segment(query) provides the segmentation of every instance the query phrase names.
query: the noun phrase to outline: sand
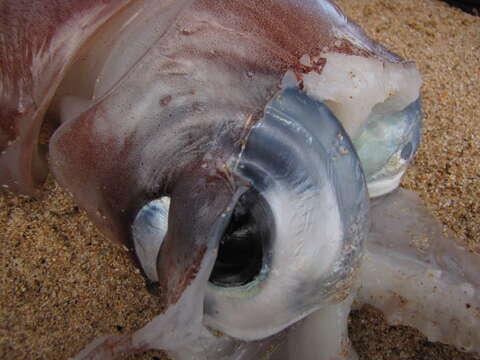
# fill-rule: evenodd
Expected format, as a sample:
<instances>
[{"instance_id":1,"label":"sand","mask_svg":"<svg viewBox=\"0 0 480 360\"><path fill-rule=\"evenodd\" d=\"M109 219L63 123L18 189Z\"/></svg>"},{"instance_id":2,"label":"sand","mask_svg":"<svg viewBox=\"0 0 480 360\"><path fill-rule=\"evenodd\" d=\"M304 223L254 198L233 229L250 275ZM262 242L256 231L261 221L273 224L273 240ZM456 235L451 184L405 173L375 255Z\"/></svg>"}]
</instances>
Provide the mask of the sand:
<instances>
[{"instance_id":1,"label":"sand","mask_svg":"<svg viewBox=\"0 0 480 360\"><path fill-rule=\"evenodd\" d=\"M66 359L76 353L94 338L100 335L132 331L146 323L161 310L156 300L145 289L143 279L129 261L123 248L112 244L96 231L83 212L50 177L43 189L43 199L37 199L0 192L0 239L2 246L0 261L0 359ZM425 126L422 146L401 185L418 192L438 219L455 233L458 241L476 250L480 249L480 118L480 17L474 17L435 0L339 0L339 5L373 37L404 57L417 62L424 78L423 95ZM444 360L473 359L473 355L463 354L448 346L430 343L414 329L400 326L390 327L383 322L381 314L370 307L352 314L350 324L351 337L361 359L433 359ZM151 352L134 357L140 359L160 359L163 355Z\"/></svg>"}]
</instances>

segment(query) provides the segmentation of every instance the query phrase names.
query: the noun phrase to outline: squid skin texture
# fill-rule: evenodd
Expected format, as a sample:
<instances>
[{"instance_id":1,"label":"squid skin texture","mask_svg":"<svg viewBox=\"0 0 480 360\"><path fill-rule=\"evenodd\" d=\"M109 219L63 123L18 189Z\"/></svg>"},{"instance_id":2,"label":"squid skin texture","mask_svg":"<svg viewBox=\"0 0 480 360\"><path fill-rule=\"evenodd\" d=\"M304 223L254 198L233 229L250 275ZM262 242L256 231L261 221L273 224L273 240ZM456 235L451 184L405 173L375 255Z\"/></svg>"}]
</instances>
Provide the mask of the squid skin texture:
<instances>
[{"instance_id":1,"label":"squid skin texture","mask_svg":"<svg viewBox=\"0 0 480 360\"><path fill-rule=\"evenodd\" d=\"M133 247L129 229L139 209L158 194L167 191L167 183L174 183L182 168L199 161L208 150L211 138L224 136L218 132L224 131L230 142L235 143L244 129L247 119L260 113L279 87L286 71L290 69L301 78L303 73L322 72L322 59L315 70L307 69L300 59L305 53L312 57L330 46L335 53L369 58L392 64L400 69L415 67L371 40L329 1L178 1L157 2L144 0L125 2L85 2L77 12L73 3L49 3L40 15L28 19L43 19L40 25L27 23L27 18L21 18L20 24L8 24L15 17L11 9L21 13L28 5L5 0L2 5L6 30L18 28L26 40L29 25L38 29L47 28L52 34L21 42L15 53L36 55L18 59L1 58L7 61L5 68L35 69L32 75L19 70L9 79L30 79L27 85L18 88L5 85L1 93L1 109L7 114L2 118L0 167L2 171L0 182L12 189L34 194L34 185L45 174L37 145L38 134L45 111L64 76L60 90L74 96L90 96L91 103L76 116L64 115L68 120L56 131L50 145L50 165L58 182L72 193L97 226L107 237ZM83 78L92 78L77 88L68 84L70 80L79 80ZM0 44L7 54L12 46L9 42ZM162 16L160 20L152 24L152 14ZM111 56L102 52L105 47L110 48ZM23 99L39 99L25 104ZM27 109L44 109L31 113ZM57 18L57 12L68 14ZM141 35L142 41L131 41ZM101 38L105 32L110 38Z\"/></svg>"},{"instance_id":2,"label":"squid skin texture","mask_svg":"<svg viewBox=\"0 0 480 360\"><path fill-rule=\"evenodd\" d=\"M191 200L188 188L206 194L196 200L193 210L204 211L199 229L215 228L219 232L222 225L213 219L233 200L237 180L224 165L241 151L239 141L258 120L263 109L285 81L286 72L300 86L304 79L313 97L319 91L306 80L321 76L325 65L322 51L376 61L407 73L415 67L368 38L359 27L347 19L329 1L164 1L48 1L36 2L5 0L0 5L0 66L0 183L12 190L34 195L46 173L46 163L38 143L38 135L47 110L60 114L63 122L50 141L50 165L58 182L73 194L94 222L107 237L133 247L130 228L136 214L143 204L164 194L180 193L179 209ZM187 332L185 319L177 316L184 309L190 309L198 326L204 290L202 284L211 267L215 244L195 238L194 253L205 252L197 261L185 260L186 248L171 247L171 254L182 262L174 281L164 300L167 304L174 303L167 316L160 316L136 334L99 340L78 358L97 358L101 356L102 344L107 356L125 351L140 351L171 340L160 337L166 325ZM478 256L460 256L461 261L454 261L455 266L436 264L433 270L422 265L415 275L421 279L424 270L444 285L446 293L456 289L449 280L461 279L463 295L452 297L455 306L440 309L445 315L438 327L424 328L408 316L426 304L432 304L431 298L415 296L403 284L399 295L413 297L411 307L406 307L395 321L419 327L434 339L451 342L468 350L478 350L478 340L475 336L478 319L472 317L459 327L458 339L449 339L447 326L461 315L456 303L467 299L471 309L478 309L478 285L468 274L478 274ZM294 358L299 336L282 333L264 341L247 343L226 337L217 339L201 328L199 338L169 351L180 359L210 354L216 345L224 348L224 358L252 359L270 345L281 343L289 349L285 354ZM399 304L383 304L376 295L386 290L377 286L375 271L386 258L386 265L395 264L392 277L405 266L416 272L403 257L412 255L407 246L393 247L381 239L367 248L366 260L360 272L360 289L358 301L371 302L388 312ZM305 329L331 327L342 339L347 337L343 318L350 305L342 301L338 306L306 319L299 326ZM345 354L342 340L330 347L308 352L328 359ZM202 201L215 202L216 214L199 206ZM199 216L186 209L179 212L189 220ZM206 183L187 183L185 179L206 179L212 180ZM399 229L400 243L409 243L408 237ZM195 167L200 164L213 171L207 174ZM162 15L160 24L151 22L157 14ZM447 240L444 251L455 254ZM434 254L439 251L435 246L423 251ZM386 219L379 217L379 228L388 223ZM62 101L64 95L73 96L72 102ZM432 222L427 215L419 224ZM80 87L76 89L75 80L83 79ZM221 194L216 200L209 197L212 193ZM142 34L143 41L130 42Z\"/></svg>"},{"instance_id":3,"label":"squid skin texture","mask_svg":"<svg viewBox=\"0 0 480 360\"><path fill-rule=\"evenodd\" d=\"M102 1L94 0L80 1L70 0L36 1L21 0L19 1L3 1L0 5L0 27L2 35L0 42L0 76L1 80L0 97L0 183L12 190L32 195L36 194L36 187L44 180L47 173L47 166L44 156L38 146L38 138L42 122L47 109L73 58L80 47L99 27L129 2L125 0L115 1Z\"/></svg>"}]
</instances>

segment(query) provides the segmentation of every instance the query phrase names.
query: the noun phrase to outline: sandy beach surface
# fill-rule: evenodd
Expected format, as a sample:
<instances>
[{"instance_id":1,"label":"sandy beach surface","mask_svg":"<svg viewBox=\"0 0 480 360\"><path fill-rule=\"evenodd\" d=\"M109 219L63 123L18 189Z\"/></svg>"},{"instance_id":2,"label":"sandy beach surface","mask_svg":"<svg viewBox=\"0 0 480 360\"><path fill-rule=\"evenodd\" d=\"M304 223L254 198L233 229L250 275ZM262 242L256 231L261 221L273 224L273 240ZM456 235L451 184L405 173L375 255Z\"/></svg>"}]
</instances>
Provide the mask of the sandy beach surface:
<instances>
[{"instance_id":1,"label":"sandy beach surface","mask_svg":"<svg viewBox=\"0 0 480 360\"><path fill-rule=\"evenodd\" d=\"M161 310L155 298L146 291L142 277L130 262L123 247L112 244L97 232L84 213L75 203L50 177L43 188L43 199L35 199L0 191L0 239L2 246L0 258L0 359L68 359L97 336L132 331L144 325ZM417 191L428 207L443 224L454 232L459 242L480 254L480 19L435 0L337 0L338 5L374 38L405 58L415 61L423 75L423 100L425 123L422 147L402 183L404 187ZM372 308L365 308L352 314L350 322L351 339L362 360L432 359L439 360L476 359L472 354L464 354L448 346L428 342L417 330L401 326L390 327L382 320L382 314ZM138 359L165 359L161 353L150 352L134 357Z\"/></svg>"}]
</instances>

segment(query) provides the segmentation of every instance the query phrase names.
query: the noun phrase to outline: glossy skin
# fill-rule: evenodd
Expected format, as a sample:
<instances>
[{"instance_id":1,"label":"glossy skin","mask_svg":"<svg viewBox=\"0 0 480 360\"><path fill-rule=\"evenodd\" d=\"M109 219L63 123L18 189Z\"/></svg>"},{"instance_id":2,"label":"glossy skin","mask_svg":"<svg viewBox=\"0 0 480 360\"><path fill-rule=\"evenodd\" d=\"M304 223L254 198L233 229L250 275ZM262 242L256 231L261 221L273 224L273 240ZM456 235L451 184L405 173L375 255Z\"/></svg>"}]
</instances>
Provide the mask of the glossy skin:
<instances>
[{"instance_id":1,"label":"glossy skin","mask_svg":"<svg viewBox=\"0 0 480 360\"><path fill-rule=\"evenodd\" d=\"M471 275L477 273L479 260L464 253L435 231L430 218L417 216L412 228L425 226L445 247L429 247L430 257L451 256L464 272L427 259L408 249L410 233L403 232L405 208L417 206L417 200L404 192L376 200L386 208L373 216L372 246L362 247L367 234L368 205L364 172L372 152L368 150L359 158L352 146L374 114L381 119L398 113L418 99L419 76L414 67L374 42L327 1L208 1L138 1L47 2L36 17L23 16L31 10L26 2L2 2L0 21L8 36L0 40L2 81L0 96L0 182L11 189L33 194L46 169L37 148L37 139L46 110L63 122L50 140L50 165L58 182L70 191L105 236L125 244L144 271L145 259L135 251L132 227L140 210L149 202L164 196L171 197L167 231L155 240L160 251L148 268L157 270L160 298L168 310L135 334L98 340L81 353L78 358L99 358L152 348L165 349L175 358L252 359L262 355L271 344L281 344L274 359L317 359L354 358L354 352L348 349L346 318L359 286L358 303L370 303L392 313L403 304L385 303L383 292L399 291L414 304L394 319L421 328L428 336L478 351L477 324L466 321L456 332L458 339L446 336L452 319L469 317L460 311L462 301L478 305L477 285ZM245 189L254 189L265 198L274 218L272 267L261 282L242 288L217 289L208 284L222 236ZM417 150L420 118L417 111L411 118L414 129L394 152L405 153L408 162ZM408 268L427 285L416 294L408 287L409 277L398 281L398 273ZM409 320L426 305L434 309L421 324ZM428 294L430 281L435 281L445 290L440 294ZM335 63L349 69L352 76L336 77ZM222 330L226 335L217 339L203 325ZM356 86L371 96L354 100ZM455 306L445 307L440 304L445 295ZM401 176L404 162L390 171ZM455 285L460 282L466 292L460 296ZM396 228L396 239L383 232ZM238 308L244 309L240 318L231 315ZM350 79L365 74L362 84ZM287 328L296 321L302 321L290 332ZM377 272L385 275L379 288ZM39 36L28 36L31 26ZM406 204L399 208L395 195ZM359 108L372 99L371 107ZM387 270L389 261L398 268ZM384 82L384 92L375 90ZM442 313L442 323L433 322ZM425 272L436 276L422 279Z\"/></svg>"},{"instance_id":2,"label":"glossy skin","mask_svg":"<svg viewBox=\"0 0 480 360\"><path fill-rule=\"evenodd\" d=\"M47 172L45 161L38 146L38 137L44 116L57 88L64 77L70 61L81 45L91 36L94 31L124 6L129 1L103 1L91 0L79 2L59 0L33 3L29 1L3 2L0 9L0 22L2 37L0 44L0 76L2 80L0 95L0 161L0 183L10 189L33 195L35 191L35 186L44 180Z\"/></svg>"}]
</instances>

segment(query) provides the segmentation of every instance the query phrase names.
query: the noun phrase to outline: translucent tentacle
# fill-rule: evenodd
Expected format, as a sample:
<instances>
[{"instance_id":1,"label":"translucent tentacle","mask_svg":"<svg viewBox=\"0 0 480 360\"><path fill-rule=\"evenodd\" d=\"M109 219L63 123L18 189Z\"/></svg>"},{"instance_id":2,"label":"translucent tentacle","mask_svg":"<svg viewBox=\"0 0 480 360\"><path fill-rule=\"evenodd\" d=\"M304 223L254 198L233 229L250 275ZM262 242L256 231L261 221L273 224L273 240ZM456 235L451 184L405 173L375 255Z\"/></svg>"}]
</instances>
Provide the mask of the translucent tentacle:
<instances>
[{"instance_id":1,"label":"translucent tentacle","mask_svg":"<svg viewBox=\"0 0 480 360\"><path fill-rule=\"evenodd\" d=\"M288 360L298 359L307 360L356 360L358 358L348 339L348 326L347 321L353 299L352 295L342 303L329 306L314 313L302 321L291 330L288 335Z\"/></svg>"},{"instance_id":2,"label":"translucent tentacle","mask_svg":"<svg viewBox=\"0 0 480 360\"><path fill-rule=\"evenodd\" d=\"M357 299L360 304L368 303L382 310L390 323L410 325L422 331L430 340L451 344L465 351L480 351L480 277L480 256L470 252L458 245L450 234L445 235L440 225L426 209L416 194L410 191L401 189L392 194L377 200L372 205L372 227L368 242L365 260L361 270L362 285Z\"/></svg>"}]
</instances>

